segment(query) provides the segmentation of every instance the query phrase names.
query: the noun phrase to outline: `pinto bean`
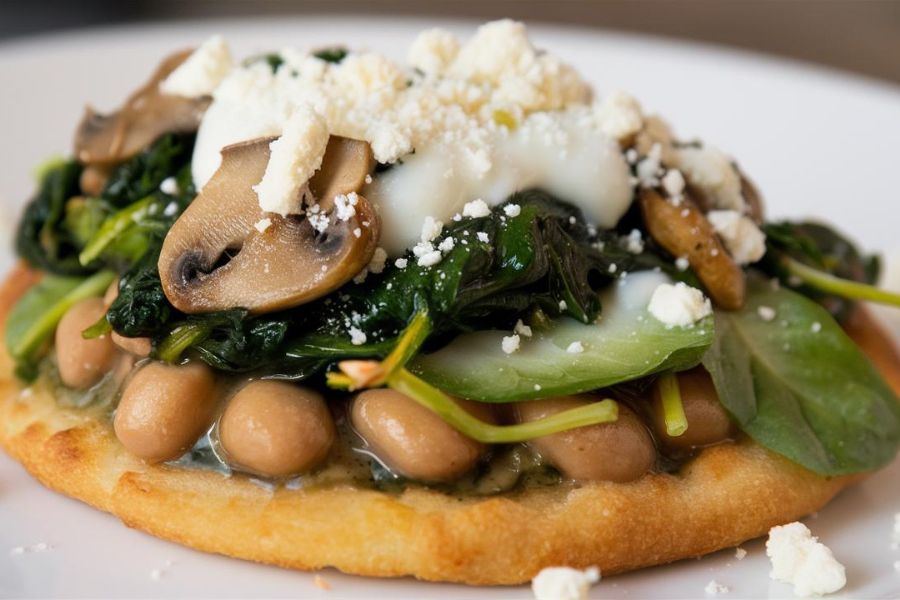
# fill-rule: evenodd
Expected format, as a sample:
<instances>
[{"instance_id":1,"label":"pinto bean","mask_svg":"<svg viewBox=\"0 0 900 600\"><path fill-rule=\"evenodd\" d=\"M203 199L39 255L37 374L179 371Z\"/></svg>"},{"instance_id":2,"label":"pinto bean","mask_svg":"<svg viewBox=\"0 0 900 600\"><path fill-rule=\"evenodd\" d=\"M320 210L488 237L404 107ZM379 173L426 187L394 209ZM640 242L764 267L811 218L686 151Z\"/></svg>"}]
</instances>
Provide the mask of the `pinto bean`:
<instances>
[{"instance_id":1,"label":"pinto bean","mask_svg":"<svg viewBox=\"0 0 900 600\"><path fill-rule=\"evenodd\" d=\"M537 450L547 462L556 467L566 477L577 480L592 480L625 482L637 479L653 468L657 457L653 441L643 421L630 409L620 404L618 421L576 428L531 440L529 444ZM521 422L533 421L596 401L588 396L565 396L517 403L515 410L517 420Z\"/></svg>"}]
</instances>

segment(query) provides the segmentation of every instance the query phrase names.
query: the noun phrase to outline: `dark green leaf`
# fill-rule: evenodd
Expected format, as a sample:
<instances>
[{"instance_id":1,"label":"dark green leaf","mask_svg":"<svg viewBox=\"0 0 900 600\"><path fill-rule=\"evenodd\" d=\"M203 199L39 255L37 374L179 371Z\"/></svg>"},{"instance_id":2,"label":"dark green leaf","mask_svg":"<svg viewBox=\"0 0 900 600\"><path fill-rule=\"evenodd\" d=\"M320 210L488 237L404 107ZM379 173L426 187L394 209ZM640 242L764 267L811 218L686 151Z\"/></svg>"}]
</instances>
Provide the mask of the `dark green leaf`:
<instances>
[{"instance_id":1,"label":"dark green leaf","mask_svg":"<svg viewBox=\"0 0 900 600\"><path fill-rule=\"evenodd\" d=\"M757 442L822 475L839 475L874 470L893 459L900 443L900 402L867 358L842 330L827 311L811 300L785 289L773 289L767 282L753 281L745 308L735 312L717 312L716 317L716 341L703 361L713 378L721 400L741 428ZM770 320L762 318L758 312L760 307L775 309L776 317Z\"/></svg>"}]
</instances>

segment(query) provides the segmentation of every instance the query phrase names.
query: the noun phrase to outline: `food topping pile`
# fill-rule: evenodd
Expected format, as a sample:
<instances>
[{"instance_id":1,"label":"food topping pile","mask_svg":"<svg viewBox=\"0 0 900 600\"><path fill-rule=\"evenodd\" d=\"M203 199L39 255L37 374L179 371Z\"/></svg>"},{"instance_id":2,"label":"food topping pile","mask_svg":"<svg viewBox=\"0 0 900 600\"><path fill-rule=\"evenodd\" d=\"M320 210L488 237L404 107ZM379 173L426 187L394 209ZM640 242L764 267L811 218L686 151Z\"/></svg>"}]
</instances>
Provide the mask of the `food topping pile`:
<instances>
[{"instance_id":1,"label":"food topping pile","mask_svg":"<svg viewBox=\"0 0 900 600\"><path fill-rule=\"evenodd\" d=\"M732 159L710 145L678 139L669 125L622 91L598 95L568 64L534 46L520 22L500 21L484 25L465 43L444 30L426 30L412 43L406 64L340 47L281 51L237 62L220 36L166 58L146 83L110 115L88 110L76 131L73 157L47 162L17 231L17 252L42 278L11 311L5 339L23 382L47 386L67 405L106 411L124 448L147 461L203 466L306 485L367 484L389 488L421 483L477 495L572 481L631 481L653 471L671 471L704 447L748 438L824 476L872 471L893 458L900 443L900 403L842 326L861 315L859 299L899 304L900 298L874 288L879 264L828 225L766 221L760 193Z\"/></svg>"}]
</instances>

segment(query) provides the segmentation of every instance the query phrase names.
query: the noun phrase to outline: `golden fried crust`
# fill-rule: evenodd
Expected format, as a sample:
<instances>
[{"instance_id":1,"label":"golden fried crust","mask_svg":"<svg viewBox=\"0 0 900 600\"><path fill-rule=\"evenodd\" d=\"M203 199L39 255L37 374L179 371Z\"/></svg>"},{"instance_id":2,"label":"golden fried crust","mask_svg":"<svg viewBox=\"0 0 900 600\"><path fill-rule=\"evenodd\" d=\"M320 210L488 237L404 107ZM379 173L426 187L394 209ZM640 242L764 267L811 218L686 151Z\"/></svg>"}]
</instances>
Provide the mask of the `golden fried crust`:
<instances>
[{"instance_id":1,"label":"golden fried crust","mask_svg":"<svg viewBox=\"0 0 900 600\"><path fill-rule=\"evenodd\" d=\"M485 499L460 499L419 487L397 495L348 487L325 490L266 490L243 477L146 465L129 455L116 440L107 421L60 407L40 384L25 398L12 374L10 358L0 350L0 445L46 486L118 516L129 526L201 550L303 570L332 566L349 573L386 577L411 575L421 579L487 585L527 582L543 567L566 564L576 567L598 566L607 574L698 556L760 536L772 526L794 520L821 508L853 478L822 478L747 441L708 448L676 474L652 474L629 484L591 483L575 488L562 486ZM0 291L0 320L25 286L16 284L17 278L34 278L20 266ZM881 366L899 372L895 353L893 364L882 361ZM884 336L872 336L884 350Z\"/></svg>"}]
</instances>

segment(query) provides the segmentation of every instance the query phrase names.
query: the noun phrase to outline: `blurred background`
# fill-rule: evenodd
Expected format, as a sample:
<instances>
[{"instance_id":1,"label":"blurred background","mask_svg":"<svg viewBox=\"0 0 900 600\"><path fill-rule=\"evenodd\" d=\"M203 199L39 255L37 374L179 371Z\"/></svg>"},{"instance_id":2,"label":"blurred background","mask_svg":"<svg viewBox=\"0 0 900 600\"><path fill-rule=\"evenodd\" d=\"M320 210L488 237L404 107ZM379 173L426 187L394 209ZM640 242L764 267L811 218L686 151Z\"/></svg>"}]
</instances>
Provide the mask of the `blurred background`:
<instances>
[{"instance_id":1,"label":"blurred background","mask_svg":"<svg viewBox=\"0 0 900 600\"><path fill-rule=\"evenodd\" d=\"M1 0L0 5L0 42L35 34L102 25L215 17L296 15L334 13L432 16L436 19L447 16L486 19L509 17L525 20L592 26L723 44L808 61L900 83L900 0L451 0L180 0Z\"/></svg>"}]
</instances>

